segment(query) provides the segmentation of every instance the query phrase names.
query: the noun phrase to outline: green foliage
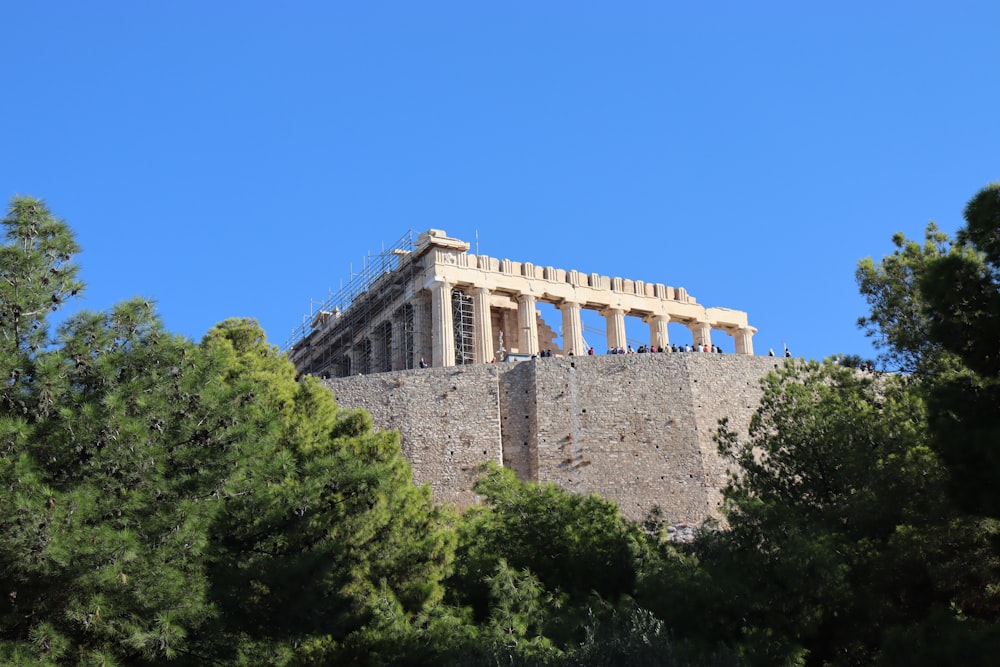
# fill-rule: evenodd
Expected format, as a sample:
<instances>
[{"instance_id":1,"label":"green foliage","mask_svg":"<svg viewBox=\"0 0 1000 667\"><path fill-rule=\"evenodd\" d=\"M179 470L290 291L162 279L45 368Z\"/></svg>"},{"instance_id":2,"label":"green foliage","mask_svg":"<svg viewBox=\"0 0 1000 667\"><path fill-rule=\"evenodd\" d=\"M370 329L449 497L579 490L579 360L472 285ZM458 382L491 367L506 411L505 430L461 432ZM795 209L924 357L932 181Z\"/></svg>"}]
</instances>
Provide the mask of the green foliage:
<instances>
[{"instance_id":1,"label":"green foliage","mask_svg":"<svg viewBox=\"0 0 1000 667\"><path fill-rule=\"evenodd\" d=\"M547 589L565 594L573 604L582 603L595 594L612 603L633 590L636 575L633 563L638 537L637 529L623 521L616 505L595 495L584 496L568 493L551 484L520 483L511 470L489 465L473 488L485 498L485 508L468 510L459 527L459 544L454 582L462 596L473 602L479 616L484 615L485 582L502 559L515 569L526 569L538 577Z\"/></svg>"},{"instance_id":2,"label":"green foliage","mask_svg":"<svg viewBox=\"0 0 1000 667\"><path fill-rule=\"evenodd\" d=\"M934 449L944 458L950 472L952 494L966 510L1000 518L1000 449L995 444L1000 436L1000 352L1000 242L1000 184L991 184L972 197L965 210L966 225L958 232L956 242L950 245L946 236L930 226L924 247L903 240L901 234L893 237L898 249L877 266L864 259L858 271L859 284L872 306L872 315L860 321L879 342L890 347L888 356L909 361L903 365L927 376Z\"/></svg>"},{"instance_id":3,"label":"green foliage","mask_svg":"<svg viewBox=\"0 0 1000 667\"><path fill-rule=\"evenodd\" d=\"M131 300L103 313L82 312L70 318L50 341L44 316L79 289L70 255L77 250L70 231L34 199L15 199L5 221L8 244L1 247L0 368L6 378L0 389L0 660L6 664L150 664L168 661L195 664L280 664L308 658L354 660L355 637L385 604L399 610L406 622L428 612L442 596L455 540L448 515L432 506L428 489L414 486L395 433L372 433L370 418L338 410L331 393L311 378L296 381L294 368L252 321L230 319L208 333L200 345L165 332L148 301Z\"/></svg>"},{"instance_id":4,"label":"green foliage","mask_svg":"<svg viewBox=\"0 0 1000 667\"><path fill-rule=\"evenodd\" d=\"M61 330L56 347L37 355L36 372L24 389L32 393L36 409L25 421L5 413L0 419L12 437L0 461L0 513L6 538L0 548L0 564L9 602L0 618L3 635L29 641L51 659L66 646L81 655L136 662L176 657L189 629L203 622L213 612L205 599L206 582L199 576L208 523L217 505L211 495L220 483L213 450L225 428L195 406L195 419L178 418L207 379L188 342L165 334L147 304L135 301L119 305L109 314L83 313L71 319Z\"/></svg>"},{"instance_id":5,"label":"green foliage","mask_svg":"<svg viewBox=\"0 0 1000 667\"><path fill-rule=\"evenodd\" d=\"M685 639L678 639L666 623L651 612L638 607L632 607L621 612L613 611L607 619L594 618L586 627L586 640L554 664L593 667L627 665L638 667L734 667L744 664L735 651L722 645L715 646L710 652Z\"/></svg>"},{"instance_id":6,"label":"green foliage","mask_svg":"<svg viewBox=\"0 0 1000 667\"><path fill-rule=\"evenodd\" d=\"M930 262L949 253L951 240L931 222L927 227L923 244L906 239L902 233L895 234L892 240L897 250L891 255L886 256L877 264L869 257L860 261L856 274L859 289L871 308L870 315L859 318L858 324L874 340L875 346L882 351L880 357L885 367L911 373L933 372L948 361L939 344L928 338L929 316L924 298L919 288L919 284Z\"/></svg>"},{"instance_id":7,"label":"green foliage","mask_svg":"<svg viewBox=\"0 0 1000 667\"><path fill-rule=\"evenodd\" d=\"M926 302L930 337L960 360L960 367L941 374L930 389L930 400L933 412L934 445L948 465L951 474L953 495L969 511L1000 518L1000 450L997 443L1000 438L1000 350L1000 266L1000 182L983 188L965 208L966 226L959 231L956 245L952 252L929 263L918 287Z\"/></svg>"},{"instance_id":8,"label":"green foliage","mask_svg":"<svg viewBox=\"0 0 1000 667\"><path fill-rule=\"evenodd\" d=\"M703 533L694 547L694 576L678 577L685 569L664 559L656 569L649 607L667 619L670 611L654 599L668 581L714 638L737 644L754 664L981 664L995 652L998 633L998 525L990 517L1000 517L1000 354L995 346L1000 334L1000 185L988 186L966 208L966 225L952 242L931 223L922 245L895 235L896 251L876 264L869 258L860 263L856 278L872 312L858 321L881 349L883 364L913 373L905 376L885 376L849 369L861 360L838 359L839 364L790 366L766 379L764 397L744 443L723 424L718 436L721 451L738 469L725 491L728 530Z\"/></svg>"},{"instance_id":9,"label":"green foliage","mask_svg":"<svg viewBox=\"0 0 1000 667\"><path fill-rule=\"evenodd\" d=\"M931 224L921 245L896 235L894 255L861 263L856 276L872 313L859 321L883 350L882 363L914 371L912 376L890 376L855 370L861 358L787 366L765 380L764 396L745 441L723 424L717 436L721 452L739 471L726 486L723 528L706 527L692 546L667 543L654 516L642 527L623 520L613 502L516 480L511 471L488 465L475 487L485 502L458 518L432 504L428 488L415 486L395 433L375 432L367 413L339 409L326 387L296 371L252 320L226 320L197 343L166 333L149 302L135 299L101 313L79 312L51 337L45 317L78 292L72 232L37 200L17 197L10 205L0 255L0 663L20 665L264 664L529 665L726 665L985 664L1000 647L1000 559L1000 351L1000 185L991 185L972 198L954 244Z\"/></svg>"},{"instance_id":10,"label":"green foliage","mask_svg":"<svg viewBox=\"0 0 1000 667\"><path fill-rule=\"evenodd\" d=\"M651 539L639 560L639 571L634 599L638 609L646 610L662 623L664 632L669 632L675 642L684 642L692 654L696 649L701 657L700 664L706 664L716 655L729 655L728 646L735 646L742 637L740 630L745 621L738 613L730 613L734 606L734 595L741 595L742 571L737 568L731 581L718 572L704 567L697 552L704 550L705 546L726 536L710 525L700 532L694 544L678 544L663 540Z\"/></svg>"},{"instance_id":11,"label":"green foliage","mask_svg":"<svg viewBox=\"0 0 1000 667\"><path fill-rule=\"evenodd\" d=\"M653 529L648 535L637 525L623 520L615 504L595 496L574 495L551 484L522 483L510 471L491 464L485 466L475 488L484 497L484 505L468 510L459 523L455 573L448 582L448 597L454 610L470 610L460 651L435 655L434 664L463 665L739 665L736 653L696 633L693 642L672 632L672 625L643 605L669 610L668 619L679 622L690 610L675 588L658 586L665 578L676 584L697 571L696 563L660 540ZM696 583L684 587L688 593L699 587Z\"/></svg>"},{"instance_id":12,"label":"green foliage","mask_svg":"<svg viewBox=\"0 0 1000 667\"><path fill-rule=\"evenodd\" d=\"M923 623L905 632L890 632L886 638L879 664L888 667L937 667L941 665L961 665L965 667L990 667L996 663L996 657L1000 651L1000 624L964 618L943 610L933 614Z\"/></svg>"},{"instance_id":13,"label":"green foliage","mask_svg":"<svg viewBox=\"0 0 1000 667\"><path fill-rule=\"evenodd\" d=\"M596 496L573 495L550 484L521 483L510 470L487 464L474 489L484 497L484 505L467 511L459 524L454 574L448 581L449 602L459 607L471 607L478 635L470 650L486 664L537 664L553 660L585 638L584 626L597 611L603 616L634 593L638 550L643 537L637 528L624 521L615 505Z\"/></svg>"},{"instance_id":14,"label":"green foliage","mask_svg":"<svg viewBox=\"0 0 1000 667\"><path fill-rule=\"evenodd\" d=\"M48 343L47 315L81 290L81 284L76 279L78 268L72 258L79 250L72 233L65 223L55 218L41 200L29 197L17 197L12 200L7 215L2 221L5 244L0 246L0 380L0 409L25 416L33 409L31 393L24 386L34 374L34 355Z\"/></svg>"},{"instance_id":15,"label":"green foliage","mask_svg":"<svg viewBox=\"0 0 1000 667\"><path fill-rule=\"evenodd\" d=\"M230 648L270 642L285 643L320 634L331 638L326 649L337 654L339 643L368 622L376 605L389 596L407 613L417 613L443 596L441 581L449 566L454 541L441 510L433 508L428 487L414 487L410 470L400 454L397 432L360 432L354 419L345 436L330 392L310 377L296 383L291 365L264 341L255 324L228 320L208 334L201 345L207 352L226 356L226 375L217 382L233 391L228 401L248 401L247 413L256 438L242 444L222 494L227 502L209 530L213 536L208 562L213 597L222 612L221 632Z\"/></svg>"},{"instance_id":16,"label":"green foliage","mask_svg":"<svg viewBox=\"0 0 1000 667\"><path fill-rule=\"evenodd\" d=\"M1000 268L1000 181L988 185L982 189L968 202L964 211L965 226L958 234L959 244L972 246L982 253L985 260L995 269Z\"/></svg>"},{"instance_id":17,"label":"green foliage","mask_svg":"<svg viewBox=\"0 0 1000 667\"><path fill-rule=\"evenodd\" d=\"M720 451L741 468L724 491L729 531L698 546L703 563L737 600L728 614L748 619L742 643L754 661L778 664L806 657L807 664L867 664L875 660L888 630L903 633L936 612L973 613L996 606L995 594L988 585L997 563L990 546L997 527L958 513L945 492L946 472L929 445L925 405L916 386L902 378L863 373L833 365L789 366L768 378L760 407L752 421L749 440L742 442L724 426L719 433Z\"/></svg>"}]
</instances>

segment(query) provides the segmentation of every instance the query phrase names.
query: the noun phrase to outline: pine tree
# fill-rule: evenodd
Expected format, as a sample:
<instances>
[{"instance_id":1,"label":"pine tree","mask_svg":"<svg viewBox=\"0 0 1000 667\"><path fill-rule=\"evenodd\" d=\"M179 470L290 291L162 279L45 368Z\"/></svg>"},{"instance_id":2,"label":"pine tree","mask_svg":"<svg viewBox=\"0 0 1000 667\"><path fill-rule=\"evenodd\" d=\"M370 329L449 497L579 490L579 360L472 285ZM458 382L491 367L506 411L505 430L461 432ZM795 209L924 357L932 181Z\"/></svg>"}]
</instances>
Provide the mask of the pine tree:
<instances>
[{"instance_id":1,"label":"pine tree","mask_svg":"<svg viewBox=\"0 0 1000 667\"><path fill-rule=\"evenodd\" d=\"M420 614L441 598L453 548L446 515L432 505L428 488L414 486L395 433L374 433L366 414L338 410L331 393L313 379L296 380L293 365L266 340L254 321L228 320L209 332L200 345L165 331L150 302L134 298L107 311L74 314L50 338L45 317L81 288L71 256L77 249L70 230L35 199L15 199L5 222L7 244L1 247L0 340L0 531L0 662L56 664L269 663L343 656L383 600L389 600L407 616Z\"/></svg>"}]
</instances>

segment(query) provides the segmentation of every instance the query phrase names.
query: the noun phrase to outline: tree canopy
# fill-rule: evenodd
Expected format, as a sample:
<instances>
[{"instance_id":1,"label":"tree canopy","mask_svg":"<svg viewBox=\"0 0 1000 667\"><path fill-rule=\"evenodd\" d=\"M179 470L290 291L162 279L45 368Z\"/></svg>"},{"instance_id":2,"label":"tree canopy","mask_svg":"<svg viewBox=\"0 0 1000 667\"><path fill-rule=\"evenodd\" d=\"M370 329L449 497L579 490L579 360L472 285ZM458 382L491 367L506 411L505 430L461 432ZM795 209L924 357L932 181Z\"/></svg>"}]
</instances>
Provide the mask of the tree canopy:
<instances>
[{"instance_id":1,"label":"tree canopy","mask_svg":"<svg viewBox=\"0 0 1000 667\"><path fill-rule=\"evenodd\" d=\"M790 362L765 379L763 396L747 434L735 433L723 419L716 435L720 451L732 465L720 525L705 525L691 544L669 542L655 514L641 524L625 521L610 501L516 479L511 471L487 465L475 488L483 503L461 514L433 504L428 487L415 485L395 432L375 432L366 412L341 409L320 381L297 373L252 319L225 319L197 342L166 332L149 300L127 300L104 312L77 311L52 331L48 318L84 289L74 259L79 249L70 228L33 197L14 198L4 219L0 263L0 663L21 665L283 664L520 665L988 665L1000 646L1000 352L1000 185L994 183L971 198L955 240L929 225L923 244L895 235L893 254L858 264L857 283L872 310L858 322L877 341L886 373L834 363Z\"/></svg>"},{"instance_id":2,"label":"tree canopy","mask_svg":"<svg viewBox=\"0 0 1000 667\"><path fill-rule=\"evenodd\" d=\"M6 663L152 664L164 661L277 663L290 658L296 645L323 637L322 652L333 652L369 620L374 603L388 597L412 614L441 599L451 556L452 535L442 511L432 506L428 489L414 486L395 433L374 433L367 415L338 410L331 394L310 377L297 381L294 369L251 320L229 320L212 329L199 344L165 332L149 302L132 299L105 313L81 312L69 318L50 339L45 317L81 288L72 259L77 249L72 233L37 199L15 199L5 220L7 244L0 249L3 271L0 371L6 379L0 390L0 578L4 585L0 630L0 658Z\"/></svg>"},{"instance_id":3,"label":"tree canopy","mask_svg":"<svg viewBox=\"0 0 1000 667\"><path fill-rule=\"evenodd\" d=\"M769 379L761 406L753 418L749 439L741 442L735 433L723 427L719 436L721 449L739 466L725 492L729 531L699 545L703 561L722 580L740 592L738 613L752 620L742 640L756 661L782 663L799 657L807 664L872 664L880 657L883 645L893 633L910 633L936 614L973 617L997 601L987 582L998 565L991 546L997 532L992 523L960 512L946 494L946 470L930 446L926 404L917 388L905 378L873 375L833 364L789 366Z\"/></svg>"}]
</instances>

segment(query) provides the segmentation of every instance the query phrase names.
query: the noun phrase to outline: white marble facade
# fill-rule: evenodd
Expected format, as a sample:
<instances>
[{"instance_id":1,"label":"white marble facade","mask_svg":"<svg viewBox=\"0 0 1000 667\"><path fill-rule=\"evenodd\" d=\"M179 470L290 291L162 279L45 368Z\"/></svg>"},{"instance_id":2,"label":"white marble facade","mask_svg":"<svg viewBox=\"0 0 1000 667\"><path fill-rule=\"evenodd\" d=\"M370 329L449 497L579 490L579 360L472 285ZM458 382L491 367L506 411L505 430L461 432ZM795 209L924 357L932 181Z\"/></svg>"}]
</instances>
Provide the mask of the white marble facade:
<instances>
[{"instance_id":1,"label":"white marble facade","mask_svg":"<svg viewBox=\"0 0 1000 667\"><path fill-rule=\"evenodd\" d=\"M746 312L700 305L683 288L541 266L469 253L470 243L448 237L444 231L432 229L420 234L413 253L401 254L397 268L377 278L343 313L322 311L313 318L309 333L291 348L290 357L300 372L334 377L427 366L444 367L456 365L456 337L454 310L456 299L467 305L466 329L471 321L471 356L462 353L459 363L490 363L504 354L534 355L543 349L556 349L552 342L554 335L537 313L538 303L550 303L561 312L562 344L558 354L585 354L581 310L596 310L606 319L607 348L625 348L625 316L638 317L650 325L649 346L669 347L668 323L679 322L691 331L695 345L712 346L712 332L722 332L734 338L736 354L753 355L753 327L749 326Z\"/></svg>"}]
</instances>

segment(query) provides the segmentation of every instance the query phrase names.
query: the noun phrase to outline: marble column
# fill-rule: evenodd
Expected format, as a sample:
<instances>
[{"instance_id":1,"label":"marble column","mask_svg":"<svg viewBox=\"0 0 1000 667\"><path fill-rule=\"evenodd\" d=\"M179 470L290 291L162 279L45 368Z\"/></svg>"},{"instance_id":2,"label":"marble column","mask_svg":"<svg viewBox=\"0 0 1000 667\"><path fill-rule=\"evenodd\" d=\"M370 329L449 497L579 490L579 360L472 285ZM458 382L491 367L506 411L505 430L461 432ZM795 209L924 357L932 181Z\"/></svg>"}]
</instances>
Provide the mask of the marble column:
<instances>
[{"instance_id":1,"label":"marble column","mask_svg":"<svg viewBox=\"0 0 1000 667\"><path fill-rule=\"evenodd\" d=\"M564 354L584 355L587 351L584 346L581 317L581 304L570 301L564 301L558 306L562 312L562 319L563 329L562 334Z\"/></svg>"},{"instance_id":2,"label":"marble column","mask_svg":"<svg viewBox=\"0 0 1000 667\"><path fill-rule=\"evenodd\" d=\"M537 354L539 345L538 340L536 300L533 294L521 294L516 298L519 305L518 311L519 329L519 353L533 355Z\"/></svg>"},{"instance_id":3,"label":"marble column","mask_svg":"<svg viewBox=\"0 0 1000 667\"><path fill-rule=\"evenodd\" d=\"M667 348L669 345L668 323L671 321L669 315L661 314L655 314L645 318L650 327L650 341L651 346Z\"/></svg>"},{"instance_id":4,"label":"marble column","mask_svg":"<svg viewBox=\"0 0 1000 667\"><path fill-rule=\"evenodd\" d=\"M425 296L417 296L410 301L413 309L414 331L414 337L413 356L411 368L420 368L419 362L423 357L428 364L430 363L431 349L430 345L432 328L429 315L430 300Z\"/></svg>"},{"instance_id":5,"label":"marble column","mask_svg":"<svg viewBox=\"0 0 1000 667\"><path fill-rule=\"evenodd\" d=\"M500 311L498 337L496 341L496 349L500 352L500 346L499 333L503 333L503 354L505 355L515 348L519 345L518 313L517 309L506 308Z\"/></svg>"},{"instance_id":6,"label":"marble column","mask_svg":"<svg viewBox=\"0 0 1000 667\"><path fill-rule=\"evenodd\" d=\"M406 341L404 317L403 309L401 308L393 312L391 319L391 370L401 370L406 368L405 355Z\"/></svg>"},{"instance_id":7,"label":"marble column","mask_svg":"<svg viewBox=\"0 0 1000 667\"><path fill-rule=\"evenodd\" d=\"M364 344L367 339L362 339L354 343L348 353L350 361L350 365L349 374L353 376L365 373L365 349Z\"/></svg>"},{"instance_id":8,"label":"marble column","mask_svg":"<svg viewBox=\"0 0 1000 667\"><path fill-rule=\"evenodd\" d=\"M484 287L476 287L472 290L474 313L474 347L475 363L489 363L494 360L494 351L490 301L491 290Z\"/></svg>"},{"instance_id":9,"label":"marble column","mask_svg":"<svg viewBox=\"0 0 1000 667\"><path fill-rule=\"evenodd\" d=\"M391 353L390 342L387 336L387 322L381 322L375 327L371 337L372 345L372 366L369 372L382 372L391 370Z\"/></svg>"},{"instance_id":10,"label":"marble column","mask_svg":"<svg viewBox=\"0 0 1000 667\"><path fill-rule=\"evenodd\" d=\"M711 347L711 326L709 322L701 321L696 321L690 327L692 331L695 345L699 346L703 345Z\"/></svg>"},{"instance_id":11,"label":"marble column","mask_svg":"<svg viewBox=\"0 0 1000 667\"><path fill-rule=\"evenodd\" d=\"M624 318L624 310L617 308L606 308L600 312L606 318L607 326L607 333L608 349L619 348L625 349L627 347Z\"/></svg>"},{"instance_id":12,"label":"marble column","mask_svg":"<svg viewBox=\"0 0 1000 667\"><path fill-rule=\"evenodd\" d=\"M455 337L452 310L452 285L443 279L435 277L427 286L431 294L431 358L430 365L434 367L446 367L455 365Z\"/></svg>"},{"instance_id":13,"label":"marble column","mask_svg":"<svg viewBox=\"0 0 1000 667\"><path fill-rule=\"evenodd\" d=\"M756 329L751 327L737 329L734 336L735 340L735 350L737 354L753 355L753 350L752 337Z\"/></svg>"}]
</instances>

